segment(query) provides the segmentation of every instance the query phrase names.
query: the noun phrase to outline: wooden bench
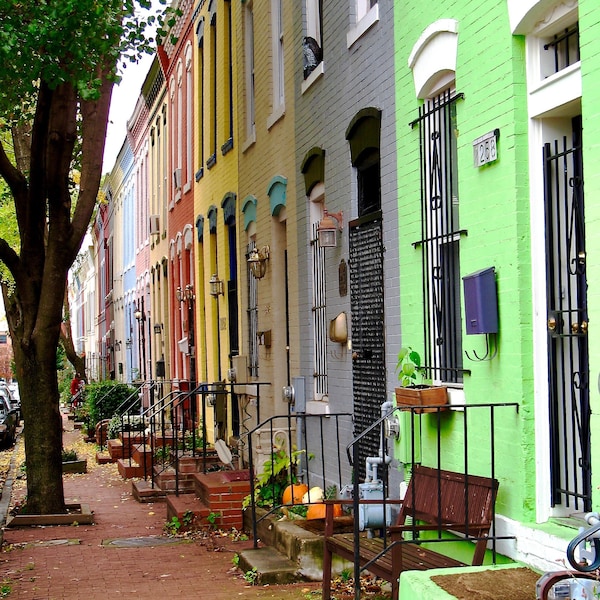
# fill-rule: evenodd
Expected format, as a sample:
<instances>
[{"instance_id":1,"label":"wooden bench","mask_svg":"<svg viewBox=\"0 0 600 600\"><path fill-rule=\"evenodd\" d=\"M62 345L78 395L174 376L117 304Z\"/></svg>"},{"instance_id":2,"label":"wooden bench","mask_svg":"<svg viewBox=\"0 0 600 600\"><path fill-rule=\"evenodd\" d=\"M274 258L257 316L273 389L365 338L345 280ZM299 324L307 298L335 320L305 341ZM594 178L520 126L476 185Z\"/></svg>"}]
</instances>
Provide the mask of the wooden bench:
<instances>
[{"instance_id":1,"label":"wooden bench","mask_svg":"<svg viewBox=\"0 0 600 600\"><path fill-rule=\"evenodd\" d=\"M423 570L446 567L467 566L466 564L431 549L423 547L417 537L421 531L437 532L435 539L441 539L443 533L449 532L473 540L474 550L471 565L481 565L485 554L487 539L493 518L494 505L498 487L498 480L435 469L418 465L414 469L396 523L387 530L388 551L368 566L368 571L392 583L392 599L398 599L398 580L401 572L411 570ZM326 501L322 596L323 600L330 600L332 556L334 554L353 562L355 554L353 533L336 533L332 505L341 501ZM364 532L360 537L359 551L361 568L371 562L384 548L384 539L380 537L368 537ZM442 549L444 542L433 542L430 546ZM360 501L361 504L372 504L377 501ZM412 533L415 539L410 536L402 537L405 532ZM353 504L348 499L344 504Z\"/></svg>"}]
</instances>

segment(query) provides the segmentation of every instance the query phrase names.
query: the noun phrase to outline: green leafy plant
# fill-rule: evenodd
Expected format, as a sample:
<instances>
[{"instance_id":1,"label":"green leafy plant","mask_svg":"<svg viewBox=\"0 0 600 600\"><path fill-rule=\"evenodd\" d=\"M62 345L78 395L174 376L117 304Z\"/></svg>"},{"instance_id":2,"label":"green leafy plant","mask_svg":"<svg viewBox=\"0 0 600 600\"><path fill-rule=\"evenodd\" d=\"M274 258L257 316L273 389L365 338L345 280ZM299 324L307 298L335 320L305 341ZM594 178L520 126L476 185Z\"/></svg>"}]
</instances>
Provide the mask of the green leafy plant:
<instances>
[{"instance_id":1,"label":"green leafy plant","mask_svg":"<svg viewBox=\"0 0 600 600\"><path fill-rule=\"evenodd\" d=\"M258 571L256 567L253 567L252 569L245 572L243 576L245 581L251 584L252 585L256 585L258 577Z\"/></svg>"},{"instance_id":2,"label":"green leafy plant","mask_svg":"<svg viewBox=\"0 0 600 600\"><path fill-rule=\"evenodd\" d=\"M340 578L342 582L347 583L352 577L353 572L352 569L348 568L344 568L341 572L340 574Z\"/></svg>"},{"instance_id":3,"label":"green leafy plant","mask_svg":"<svg viewBox=\"0 0 600 600\"><path fill-rule=\"evenodd\" d=\"M62 452L62 461L64 462L68 462L77 461L78 457L77 452L73 449L63 449Z\"/></svg>"},{"instance_id":4,"label":"green leafy plant","mask_svg":"<svg viewBox=\"0 0 600 600\"><path fill-rule=\"evenodd\" d=\"M182 523L183 527L187 528L191 527L194 521L195 517L194 512L190 510L186 510L188 511L185 511L182 517Z\"/></svg>"},{"instance_id":5,"label":"green leafy plant","mask_svg":"<svg viewBox=\"0 0 600 600\"><path fill-rule=\"evenodd\" d=\"M254 490L256 505L263 507L273 507L281 504L284 490L291 483L297 483L296 470L297 464L301 455L305 453L305 450L295 450L289 456L284 448L280 448L271 454L271 459L267 459L264 463L262 472L257 475ZM243 510L251 504L251 494L244 499L242 506ZM314 455L308 455L309 461Z\"/></svg>"},{"instance_id":6,"label":"green leafy plant","mask_svg":"<svg viewBox=\"0 0 600 600\"><path fill-rule=\"evenodd\" d=\"M3 579L1 583L0 584L0 597L6 597L10 595L12 590L11 582L7 579Z\"/></svg>"},{"instance_id":7,"label":"green leafy plant","mask_svg":"<svg viewBox=\"0 0 600 600\"><path fill-rule=\"evenodd\" d=\"M217 512L210 512L206 519L211 526L211 527L215 528L216 526L216 522L222 515L221 513Z\"/></svg>"},{"instance_id":8,"label":"green leafy plant","mask_svg":"<svg viewBox=\"0 0 600 600\"><path fill-rule=\"evenodd\" d=\"M404 387L413 386L417 384L417 376L419 375L422 383L423 381L423 373L424 371L421 365L421 357L419 353L415 351L410 347L402 347L398 354L398 359L396 369L399 383Z\"/></svg>"},{"instance_id":9,"label":"green leafy plant","mask_svg":"<svg viewBox=\"0 0 600 600\"><path fill-rule=\"evenodd\" d=\"M182 526L181 522L177 516L173 516L170 521L165 523L164 528L168 535L176 535L180 530Z\"/></svg>"},{"instance_id":10,"label":"green leafy plant","mask_svg":"<svg viewBox=\"0 0 600 600\"><path fill-rule=\"evenodd\" d=\"M236 552L232 558L232 565L236 568L240 567L239 566L240 560L240 556Z\"/></svg>"}]
</instances>

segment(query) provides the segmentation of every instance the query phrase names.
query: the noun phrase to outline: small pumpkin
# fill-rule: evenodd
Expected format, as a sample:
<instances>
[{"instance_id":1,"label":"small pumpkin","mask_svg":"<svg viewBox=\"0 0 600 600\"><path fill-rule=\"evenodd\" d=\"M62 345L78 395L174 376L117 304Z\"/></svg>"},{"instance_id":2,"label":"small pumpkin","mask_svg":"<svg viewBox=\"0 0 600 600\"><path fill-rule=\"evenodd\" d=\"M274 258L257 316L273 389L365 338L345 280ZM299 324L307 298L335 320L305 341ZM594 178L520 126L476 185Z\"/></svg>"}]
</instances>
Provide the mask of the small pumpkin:
<instances>
[{"instance_id":1,"label":"small pumpkin","mask_svg":"<svg viewBox=\"0 0 600 600\"><path fill-rule=\"evenodd\" d=\"M294 484L291 484L285 488L283 493L282 502L284 505L301 504L303 496L307 493L309 488L306 484L302 483L298 483Z\"/></svg>"},{"instance_id":2,"label":"small pumpkin","mask_svg":"<svg viewBox=\"0 0 600 600\"><path fill-rule=\"evenodd\" d=\"M306 518L307 520L316 519L324 519L326 515L326 507L325 503L322 502L318 503L310 504L308 508ZM333 517L339 517L343 515L342 506L339 504L333 504Z\"/></svg>"}]
</instances>

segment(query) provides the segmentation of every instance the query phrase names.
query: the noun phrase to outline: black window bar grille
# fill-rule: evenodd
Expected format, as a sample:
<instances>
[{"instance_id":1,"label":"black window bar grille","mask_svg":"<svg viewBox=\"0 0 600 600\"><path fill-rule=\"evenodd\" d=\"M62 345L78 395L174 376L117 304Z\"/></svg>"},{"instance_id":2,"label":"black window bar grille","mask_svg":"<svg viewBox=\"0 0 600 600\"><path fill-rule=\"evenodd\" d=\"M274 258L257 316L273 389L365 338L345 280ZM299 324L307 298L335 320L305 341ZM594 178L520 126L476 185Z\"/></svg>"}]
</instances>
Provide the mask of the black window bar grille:
<instances>
[{"instance_id":1,"label":"black window bar grille","mask_svg":"<svg viewBox=\"0 0 600 600\"><path fill-rule=\"evenodd\" d=\"M544 50L554 52L554 74L574 64L580 60L579 28L578 23L562 31L560 34L554 35L552 40L544 45Z\"/></svg>"},{"instance_id":2,"label":"black window bar grille","mask_svg":"<svg viewBox=\"0 0 600 600\"><path fill-rule=\"evenodd\" d=\"M413 245L422 247L424 344L425 350L424 367L428 377L437 382L462 384L464 371L463 366L460 303L459 245L461 236L467 233L459 228L458 193L456 102L464 96L449 90L430 100L426 101L419 111L419 117L411 123L412 127L419 125L420 135L421 190L421 208L422 238Z\"/></svg>"}]
</instances>

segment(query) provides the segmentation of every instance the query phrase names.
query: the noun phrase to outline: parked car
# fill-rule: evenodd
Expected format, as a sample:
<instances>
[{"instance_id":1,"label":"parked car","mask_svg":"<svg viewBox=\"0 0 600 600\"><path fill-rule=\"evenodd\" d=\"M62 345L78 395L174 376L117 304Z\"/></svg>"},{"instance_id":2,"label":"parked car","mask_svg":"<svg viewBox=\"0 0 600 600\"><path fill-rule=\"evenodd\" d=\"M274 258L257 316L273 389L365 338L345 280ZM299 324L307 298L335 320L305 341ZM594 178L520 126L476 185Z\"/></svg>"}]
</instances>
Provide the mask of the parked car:
<instances>
[{"instance_id":1,"label":"parked car","mask_svg":"<svg viewBox=\"0 0 600 600\"><path fill-rule=\"evenodd\" d=\"M0 444L5 447L9 447L14 443L16 436L16 431L18 423L18 411L12 407L6 395L0 389Z\"/></svg>"},{"instance_id":2,"label":"parked car","mask_svg":"<svg viewBox=\"0 0 600 600\"><path fill-rule=\"evenodd\" d=\"M22 417L21 410L20 398L19 394L18 385L6 383L5 381L0 380L0 393L7 396L9 403L13 409L17 411L18 415L17 417L19 423Z\"/></svg>"}]
</instances>

